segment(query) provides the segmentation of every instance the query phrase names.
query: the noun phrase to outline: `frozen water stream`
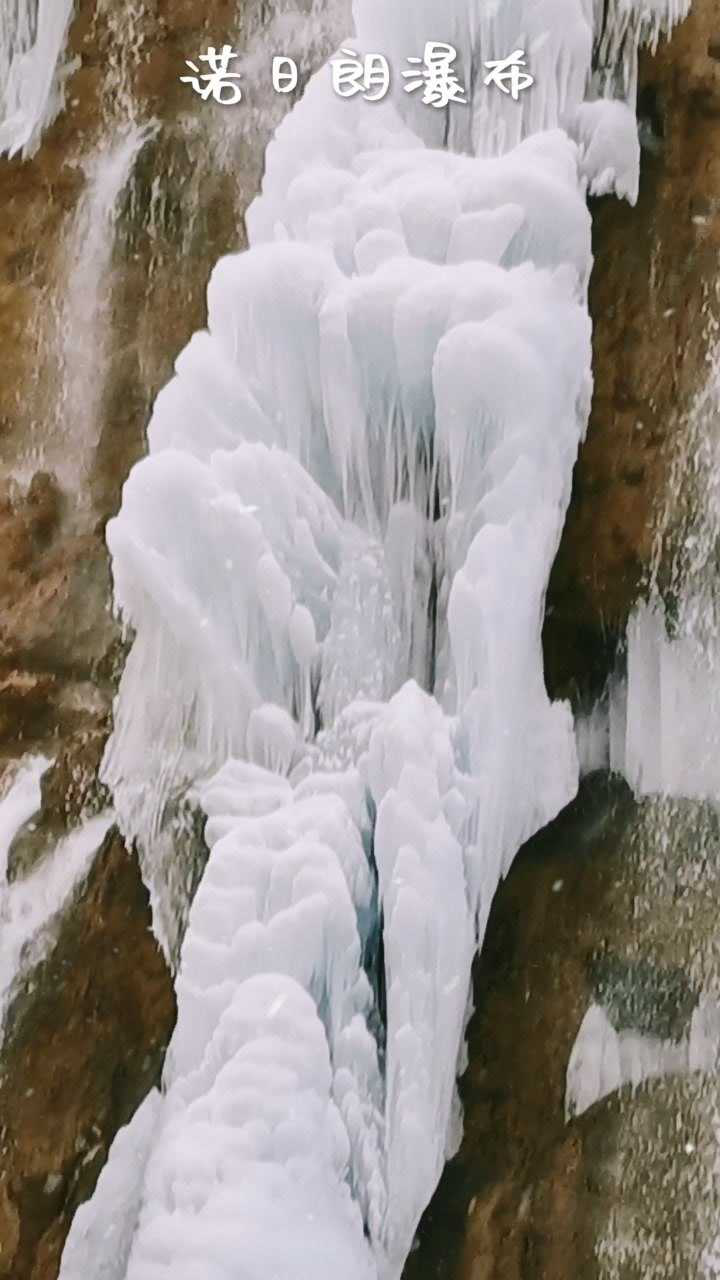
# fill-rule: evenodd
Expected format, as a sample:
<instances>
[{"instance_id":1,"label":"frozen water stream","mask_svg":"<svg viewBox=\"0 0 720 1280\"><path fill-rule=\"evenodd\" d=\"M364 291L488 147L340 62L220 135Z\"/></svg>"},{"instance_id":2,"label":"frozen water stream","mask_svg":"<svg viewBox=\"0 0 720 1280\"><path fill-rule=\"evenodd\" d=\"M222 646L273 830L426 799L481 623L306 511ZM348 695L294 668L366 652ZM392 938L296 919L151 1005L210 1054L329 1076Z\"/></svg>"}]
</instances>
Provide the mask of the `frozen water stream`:
<instances>
[{"instance_id":1,"label":"frozen water stream","mask_svg":"<svg viewBox=\"0 0 720 1280\"><path fill-rule=\"evenodd\" d=\"M556 814L576 789L578 765L570 710L546 698L540 642L545 587L560 535L591 392L587 283L591 264L586 188L636 192L638 151L631 97L636 47L680 15L663 4L640 20L633 6L607 6L601 33L582 1L458 0L444 15L442 36L456 44L472 104L439 113L405 97L374 105L333 96L327 67L316 77L269 147L263 191L247 216L251 250L219 262L209 285L207 330L194 336L157 401L149 430L150 455L134 468L108 532L118 609L133 636L104 767L125 836L138 842L160 938L178 965L178 1025L169 1053L163 1098L133 1135L118 1140L93 1208L79 1217L66 1252L63 1280L91 1273L104 1214L114 1214L127 1153L145 1171L142 1191L102 1275L110 1280L398 1278L417 1225L460 1132L455 1080L462 1052L472 960L496 887L521 843ZM383 48L398 61L422 46L437 18L433 4L357 2L354 48ZM172 870L173 816L184 803L204 811L210 858L183 932L186 878ZM518 104L482 86L482 62L525 46L537 83ZM593 43L611 36L618 29L617 74L608 88L592 76Z\"/></svg>"},{"instance_id":2,"label":"frozen water stream","mask_svg":"<svg viewBox=\"0 0 720 1280\"><path fill-rule=\"evenodd\" d=\"M87 875L93 859L112 824L112 815L107 812L88 819L56 845L29 873L11 880L8 874L9 855L14 838L41 810L40 781L52 762L40 756L23 760L5 793L0 799L0 1041L3 1036L7 1010L22 981L51 949L66 909L74 893Z\"/></svg>"},{"instance_id":3,"label":"frozen water stream","mask_svg":"<svg viewBox=\"0 0 720 1280\"><path fill-rule=\"evenodd\" d=\"M43 131L60 111L64 101L63 84L69 68L64 64L63 53L75 0L5 0L0 13L0 153L29 155L37 148Z\"/></svg>"}]
</instances>

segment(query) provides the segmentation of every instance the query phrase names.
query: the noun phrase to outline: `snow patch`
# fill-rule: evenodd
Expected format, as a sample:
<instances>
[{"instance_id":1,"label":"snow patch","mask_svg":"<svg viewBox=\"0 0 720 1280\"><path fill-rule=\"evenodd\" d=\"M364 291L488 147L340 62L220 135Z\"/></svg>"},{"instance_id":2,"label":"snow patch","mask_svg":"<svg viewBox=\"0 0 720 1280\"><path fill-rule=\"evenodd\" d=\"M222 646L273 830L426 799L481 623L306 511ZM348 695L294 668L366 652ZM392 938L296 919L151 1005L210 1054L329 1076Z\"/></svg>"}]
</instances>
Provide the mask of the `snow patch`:
<instances>
[{"instance_id":1,"label":"snow patch","mask_svg":"<svg viewBox=\"0 0 720 1280\"><path fill-rule=\"evenodd\" d=\"M720 1051L720 1006L716 1000L706 997L700 1000L693 1013L688 1036L676 1041L666 1040L632 1029L615 1029L601 1005L591 1005L584 1017L572 1049L567 1071L565 1105L567 1118L580 1115L597 1102L627 1085L637 1088L646 1080L697 1071L716 1073Z\"/></svg>"}]
</instances>

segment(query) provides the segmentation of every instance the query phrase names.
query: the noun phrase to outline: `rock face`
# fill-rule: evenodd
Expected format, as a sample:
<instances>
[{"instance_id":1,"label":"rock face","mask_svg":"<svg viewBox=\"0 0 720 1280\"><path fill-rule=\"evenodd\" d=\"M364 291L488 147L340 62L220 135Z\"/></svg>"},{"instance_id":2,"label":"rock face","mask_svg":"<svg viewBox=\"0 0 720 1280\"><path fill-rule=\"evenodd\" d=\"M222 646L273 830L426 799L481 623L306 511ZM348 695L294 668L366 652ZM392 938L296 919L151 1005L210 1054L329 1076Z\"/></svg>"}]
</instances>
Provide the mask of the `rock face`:
<instances>
[{"instance_id":1,"label":"rock face","mask_svg":"<svg viewBox=\"0 0 720 1280\"><path fill-rule=\"evenodd\" d=\"M53 1280L57 1277L63 1242L76 1208L91 1192L117 1129L128 1122L142 1097L157 1082L175 1017L174 995L165 964L153 937L148 900L135 859L130 857L116 831L110 832L97 856L88 879L66 917L48 960L29 972L9 1011L0 1075L0 1276L13 1280Z\"/></svg>"},{"instance_id":2,"label":"rock face","mask_svg":"<svg viewBox=\"0 0 720 1280\"><path fill-rule=\"evenodd\" d=\"M466 1132L459 1156L450 1164L421 1227L418 1247L406 1268L406 1280L678 1280L702 1275L701 1257L715 1242L718 1205L716 1111L719 1091L715 1071L675 1072L600 1096L583 1114L566 1121L566 1078L573 1047L588 1008L601 1005L615 1031L632 1032L652 1046L664 1041L680 1051L703 993L720 993L720 949L714 924L720 832L715 814L697 805L654 800L636 804L625 786L599 777L584 784L578 799L552 826L526 845L496 899L475 977L476 1012L470 1025L468 1070L462 1082Z\"/></svg>"},{"instance_id":3,"label":"rock face","mask_svg":"<svg viewBox=\"0 0 720 1280\"><path fill-rule=\"evenodd\" d=\"M690 17L655 54L641 58L638 106L643 142L640 194L635 208L608 196L592 203L595 264L591 284L595 391L588 435L575 474L571 507L549 589L545 641L547 677L551 692L559 696L595 695L602 686L630 609L652 572L658 526L667 519L668 478L673 465L683 467L688 415L707 378L708 344L717 324L717 262L720 243L720 70L717 9L712 0L695 0ZM666 575L674 541L667 537L659 569ZM679 514L676 498L670 524Z\"/></svg>"}]
</instances>

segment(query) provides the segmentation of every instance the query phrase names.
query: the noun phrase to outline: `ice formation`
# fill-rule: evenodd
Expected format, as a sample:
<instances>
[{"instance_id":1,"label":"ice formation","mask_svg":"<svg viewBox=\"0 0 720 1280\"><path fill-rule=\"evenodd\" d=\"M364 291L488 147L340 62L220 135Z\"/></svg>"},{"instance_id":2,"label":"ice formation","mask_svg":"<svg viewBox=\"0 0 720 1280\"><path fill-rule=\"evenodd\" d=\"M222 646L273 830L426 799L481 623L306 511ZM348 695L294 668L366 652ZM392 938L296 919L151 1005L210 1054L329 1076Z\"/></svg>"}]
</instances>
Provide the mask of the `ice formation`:
<instances>
[{"instance_id":1,"label":"ice formation","mask_svg":"<svg viewBox=\"0 0 720 1280\"><path fill-rule=\"evenodd\" d=\"M39 811L41 803L41 779L52 763L47 757L35 756L23 760L0 801L0 879L4 883L7 879L8 859L13 839L26 822Z\"/></svg>"},{"instance_id":2,"label":"ice formation","mask_svg":"<svg viewBox=\"0 0 720 1280\"><path fill-rule=\"evenodd\" d=\"M669 635L665 612L659 600L640 606L631 619L628 632L628 663L623 773L638 794L663 794L698 799L717 799L720 795L720 694L718 690L716 647L703 644L697 637L682 631Z\"/></svg>"},{"instance_id":3,"label":"ice formation","mask_svg":"<svg viewBox=\"0 0 720 1280\"><path fill-rule=\"evenodd\" d=\"M161 1104L159 1090L152 1090L138 1109L129 1124L119 1131L112 1145L106 1166L102 1169L93 1197L79 1208L72 1222L62 1258L62 1280L124 1280L134 1225L140 1208L144 1173Z\"/></svg>"},{"instance_id":4,"label":"ice formation","mask_svg":"<svg viewBox=\"0 0 720 1280\"><path fill-rule=\"evenodd\" d=\"M319 851L295 829L305 807L293 800L272 823L272 841L322 888L336 930L345 918L347 936L304 959L317 928L291 924L290 898L279 903L294 983L313 990L313 974L332 972L327 1031L349 1141L348 1178L388 1274L398 1273L452 1143L454 1083L464 1024L477 918L483 923L498 879L522 841L571 798L577 771L569 710L546 700L539 646L544 588L558 539L589 393L589 327L583 304L588 267L588 225L570 142L559 132L504 160L477 161L412 146L393 111L372 121L406 145L310 183L300 176L294 239L263 245L218 267L209 290L209 327L179 360L177 381L160 397L150 429L152 455L134 471L109 534L118 603L137 634L123 680L106 771L128 830L141 838L160 922L173 917L152 864L153 837L172 792L236 756L282 772L334 761L333 730L358 695L380 704L366 751L348 748L374 812L371 842L383 915L386 1041L382 1074L370 1061L371 1001L364 995L357 918L370 913L368 900L353 903L345 884L368 874L367 854L357 837L345 862L337 836ZM191 912L178 985L181 1009L171 1071L189 1071L213 1040L207 1019L229 968L222 948L200 994L202 914L217 860L229 858L230 831L215 848ZM482 204L502 208L510 199L526 211L515 253L498 262L447 263L453 228ZM243 900L268 904L260 880L270 837L244 818L231 846L236 877L241 854L250 858ZM341 181L348 190L329 244L305 242L304 202ZM386 230L404 245L365 274L351 274L353 257ZM340 979L354 1019L347 1068L336 1049ZM138 698L153 670L169 683L170 699ZM321 79L305 99L321 121L332 102ZM147 1174L175 1159L170 1136L159 1140ZM156 1219L151 1207L141 1221L131 1261L145 1257L144 1233ZM243 964L279 965L278 939L265 959L257 944ZM186 1024L196 1039L193 1061L179 1067ZM255 805L257 780L241 777L235 784ZM325 794L312 819L316 827L338 798ZM234 953L240 922L222 920ZM327 728L319 748L311 742L316 716ZM537 186L556 208L531 201ZM229 967L238 981L247 974L239 959ZM555 245L549 218L565 230ZM172 1241L166 1266L180 1265ZM515 769L527 780L518 799Z\"/></svg>"},{"instance_id":5,"label":"ice formation","mask_svg":"<svg viewBox=\"0 0 720 1280\"><path fill-rule=\"evenodd\" d=\"M674 549L669 574L654 573L647 599L635 609L627 629L627 660L624 678L613 683L608 701L611 767L623 774L638 795L659 794L717 802L720 795L720 611L716 570L720 532L720 443L717 426L720 416L720 346L712 332L707 380L688 410L683 434L684 448L676 463L678 474L670 481L671 507L661 514L658 549ZM687 512L681 529L677 526L678 493L686 499Z\"/></svg>"},{"instance_id":6,"label":"ice formation","mask_svg":"<svg viewBox=\"0 0 720 1280\"><path fill-rule=\"evenodd\" d=\"M29 156L36 149L44 130L54 119L64 104L63 83L71 67L64 62L64 51L75 0L14 0L2 7L0 19L0 154Z\"/></svg>"},{"instance_id":7,"label":"ice formation","mask_svg":"<svg viewBox=\"0 0 720 1280\"><path fill-rule=\"evenodd\" d=\"M327 67L316 77L269 147L262 193L248 215L250 251L221 261L209 282L207 330L192 338L154 409L147 458L134 468L108 532L118 609L133 636L104 767L125 834L138 843L160 937L173 958L182 940L177 986L179 1011L135 1224L127 1222L118 1280L226 1280L241 1255L243 1277L398 1279L418 1222L460 1133L455 1084L468 1010L470 966L498 882L522 841L556 814L576 790L578 765L570 708L546 698L540 643L545 588L561 529L591 391L587 282L591 265L586 186L634 193L631 86L637 39L656 30L632 5L606 5L600 31L581 1L457 0L442 19L471 89L471 105L438 112L401 93L378 105L334 96ZM359 0L352 49L380 47L397 61L421 49L436 21L434 4ZM189 876L176 870L173 821L193 805L205 815L209 861L187 917ZM519 105L482 86L482 62L521 46L528 48L537 85ZM617 38L615 75L600 85L590 59L611 31ZM673 15L656 5L657 28Z\"/></svg>"},{"instance_id":8,"label":"ice formation","mask_svg":"<svg viewBox=\"0 0 720 1280\"><path fill-rule=\"evenodd\" d=\"M714 1073L717 1069L720 1046L720 1004L710 997L703 997L693 1012L688 1036L677 1040L664 1040L631 1028L616 1030L604 1009L598 1004L592 1004L586 1013L573 1046L567 1071L566 1114L570 1117L581 1114L595 1103L626 1085L636 1088L649 1079L697 1071Z\"/></svg>"},{"instance_id":9,"label":"ice formation","mask_svg":"<svg viewBox=\"0 0 720 1280\"><path fill-rule=\"evenodd\" d=\"M40 756L23 760L6 793L0 801L0 1039L7 1006L19 979L48 952L64 909L74 890L88 872L93 858L111 825L112 818L109 812L88 820L64 839L27 875L8 882L8 857L14 836L40 811L41 801L40 783L51 762Z\"/></svg>"}]
</instances>

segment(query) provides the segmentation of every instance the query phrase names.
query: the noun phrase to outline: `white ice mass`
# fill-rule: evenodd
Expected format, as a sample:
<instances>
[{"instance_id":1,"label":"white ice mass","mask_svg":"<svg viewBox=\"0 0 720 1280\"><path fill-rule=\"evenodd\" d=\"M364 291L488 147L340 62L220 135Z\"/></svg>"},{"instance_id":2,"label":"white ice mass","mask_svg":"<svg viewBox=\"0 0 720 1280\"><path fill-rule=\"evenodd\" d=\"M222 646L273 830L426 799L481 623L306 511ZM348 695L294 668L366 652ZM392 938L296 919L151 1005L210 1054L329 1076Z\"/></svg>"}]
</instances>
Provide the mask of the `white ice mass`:
<instances>
[{"instance_id":1,"label":"white ice mass","mask_svg":"<svg viewBox=\"0 0 720 1280\"><path fill-rule=\"evenodd\" d=\"M676 1040L664 1039L630 1028L615 1029L605 1009L596 1004L591 1005L584 1016L573 1047L568 1065L566 1091L566 1113L569 1117L582 1114L598 1101L626 1085L636 1088L647 1080L697 1071L714 1073L717 1069L720 1046L720 1004L709 995L704 995L692 1013L688 1034Z\"/></svg>"},{"instance_id":2,"label":"white ice mass","mask_svg":"<svg viewBox=\"0 0 720 1280\"><path fill-rule=\"evenodd\" d=\"M648 599L636 607L627 627L627 657L625 679L613 682L608 699L611 767L624 775L637 795L661 794L717 802L720 790L720 615L715 568L720 540L720 439L717 426L720 416L720 345L711 330L710 355L706 381L687 410L683 452L676 465L683 467L690 499L681 530L672 527L666 539L674 549L669 583L660 586L655 573ZM676 520L670 510L665 519Z\"/></svg>"},{"instance_id":3,"label":"white ice mass","mask_svg":"<svg viewBox=\"0 0 720 1280\"><path fill-rule=\"evenodd\" d=\"M496 887L521 843L567 804L577 786L578 762L570 710L546 697L540 641L545 589L560 535L592 389L586 292L591 263L587 189L636 194L638 151L632 116L636 47L681 16L678 6L617 4L593 7L580 0L457 0L442 6L443 37L456 45L472 103L437 112L402 93L379 105L335 97L327 67L315 77L269 147L262 193L247 215L251 249L218 263L208 290L208 328L191 340L152 413L149 456L134 468L108 532L118 609L133 638L104 767L126 837L138 843L160 937L172 958L179 952L178 1021L150 1141L137 1218L126 1215L111 1280L366 1280L399 1278L419 1220L460 1134L455 1081L463 1050L472 960ZM358 0L351 48L381 48L398 62L438 32L438 2ZM206 814L207 867L192 904L172 832L184 805ZM518 103L482 85L482 62L526 48L536 84ZM102 1185L91 1228L102 1233ZM67 1251L63 1280L78 1273ZM593 71L593 45L607 55Z\"/></svg>"},{"instance_id":4,"label":"white ice mass","mask_svg":"<svg viewBox=\"0 0 720 1280\"><path fill-rule=\"evenodd\" d=\"M74 8L74 0L13 0L0 6L0 154L14 155L19 152L26 156L32 154L39 144L43 130L54 120L64 103L64 80L72 68L64 59L65 45Z\"/></svg>"}]
</instances>

